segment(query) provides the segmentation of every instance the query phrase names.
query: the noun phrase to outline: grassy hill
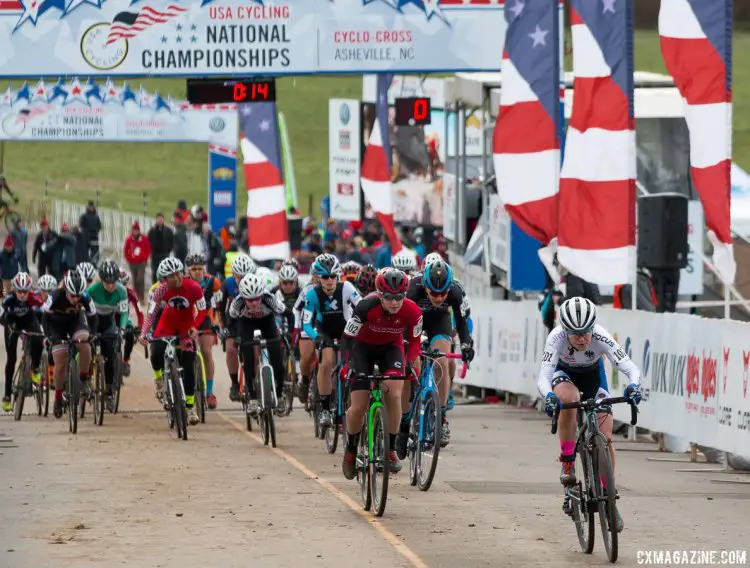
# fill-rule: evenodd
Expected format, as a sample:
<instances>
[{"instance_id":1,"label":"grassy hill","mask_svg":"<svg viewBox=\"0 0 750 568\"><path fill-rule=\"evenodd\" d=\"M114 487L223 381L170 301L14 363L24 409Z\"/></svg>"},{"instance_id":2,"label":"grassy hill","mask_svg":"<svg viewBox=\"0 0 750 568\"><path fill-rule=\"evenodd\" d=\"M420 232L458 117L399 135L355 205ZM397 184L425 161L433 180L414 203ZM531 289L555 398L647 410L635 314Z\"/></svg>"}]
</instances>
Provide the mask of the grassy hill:
<instances>
[{"instance_id":1,"label":"grassy hill","mask_svg":"<svg viewBox=\"0 0 750 568\"><path fill-rule=\"evenodd\" d=\"M46 188L49 196L83 202L95 198L97 187L100 191L101 205L136 212L143 210L143 191L147 192L149 215L159 210L172 211L178 198L186 199L189 204L206 201L207 149L204 144L6 142L4 154L5 171L13 188L20 188L25 197L44 197ZM327 192L328 174L328 98L361 97L361 76L304 77L280 79L277 83L278 106L286 116L294 159L301 210L307 212L308 194L313 196L315 212L322 196ZM735 34L734 45L734 159L746 169L750 169L750 66L742 64L743 54L750 52L750 33ZM656 31L636 31L636 68L640 70L665 72ZM181 99L185 98L185 81L181 79L135 79L130 81L132 87L142 83L148 90ZM245 210L244 181L241 170L238 182L239 211ZM6 85L0 82L3 91Z\"/></svg>"}]
</instances>

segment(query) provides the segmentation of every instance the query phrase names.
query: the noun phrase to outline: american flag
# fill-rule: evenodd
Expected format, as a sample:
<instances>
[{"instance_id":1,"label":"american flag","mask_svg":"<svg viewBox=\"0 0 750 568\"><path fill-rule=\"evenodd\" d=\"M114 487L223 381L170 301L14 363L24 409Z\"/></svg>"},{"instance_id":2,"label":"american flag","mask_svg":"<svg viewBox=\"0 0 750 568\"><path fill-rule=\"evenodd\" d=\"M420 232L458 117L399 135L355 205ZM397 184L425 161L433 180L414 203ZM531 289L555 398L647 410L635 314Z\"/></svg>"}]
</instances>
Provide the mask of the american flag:
<instances>
[{"instance_id":1,"label":"american flag","mask_svg":"<svg viewBox=\"0 0 750 568\"><path fill-rule=\"evenodd\" d=\"M726 281L733 283L736 271L730 227L730 214L732 118L731 52L732 32L732 0L662 0L659 16L659 29L663 57L667 68L685 102L685 118L689 129L691 173L693 182L704 208L708 235L713 245L715 265Z\"/></svg>"},{"instance_id":2,"label":"american flag","mask_svg":"<svg viewBox=\"0 0 750 568\"><path fill-rule=\"evenodd\" d=\"M114 18L111 25L107 40L105 45L108 45L120 39L132 38L142 31L154 25L167 22L170 19L188 11L188 9L174 5L168 5L165 11L158 11L148 6L144 6L137 12L120 12Z\"/></svg>"},{"instance_id":3,"label":"american flag","mask_svg":"<svg viewBox=\"0 0 750 568\"><path fill-rule=\"evenodd\" d=\"M404 247L395 229L393 214L393 199L391 181L391 156L390 135L388 117L388 90L392 80L393 74L379 74L377 78L377 91L376 116L365 152L361 174L361 184L365 196L382 227L391 246L391 254L395 255Z\"/></svg>"},{"instance_id":4,"label":"american flag","mask_svg":"<svg viewBox=\"0 0 750 568\"><path fill-rule=\"evenodd\" d=\"M592 283L610 285L628 283L635 268L635 194L636 156L633 103L633 0L571 0L571 26L574 56L574 102L568 131L560 185L559 208L558 259L571 272Z\"/></svg>"},{"instance_id":5,"label":"american flag","mask_svg":"<svg viewBox=\"0 0 750 568\"><path fill-rule=\"evenodd\" d=\"M514 0L506 5L505 14L508 25L502 62L502 80L501 101L493 139L494 166L498 181L498 192L511 218L524 232L547 245L557 235L558 221L558 205L557 200L560 166L560 96L559 12L557 3L546 0Z\"/></svg>"},{"instance_id":6,"label":"american flag","mask_svg":"<svg viewBox=\"0 0 750 568\"><path fill-rule=\"evenodd\" d=\"M240 145L243 157L246 188L248 193L247 213L248 219L248 237L251 257L258 260L288 259L290 252L286 211L286 202L276 104L272 102L238 104L241 123L241 136Z\"/></svg>"}]
</instances>

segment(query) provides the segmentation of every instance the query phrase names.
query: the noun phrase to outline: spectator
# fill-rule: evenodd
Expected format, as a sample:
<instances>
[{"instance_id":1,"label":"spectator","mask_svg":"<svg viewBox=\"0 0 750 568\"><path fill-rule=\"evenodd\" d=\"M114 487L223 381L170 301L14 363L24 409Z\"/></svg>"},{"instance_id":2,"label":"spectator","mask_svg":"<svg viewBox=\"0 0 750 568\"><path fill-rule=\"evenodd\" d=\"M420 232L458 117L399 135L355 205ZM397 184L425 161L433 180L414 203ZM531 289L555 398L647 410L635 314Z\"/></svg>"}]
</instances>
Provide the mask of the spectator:
<instances>
[{"instance_id":1,"label":"spectator","mask_svg":"<svg viewBox=\"0 0 750 568\"><path fill-rule=\"evenodd\" d=\"M186 223L189 216L190 216L190 212L187 208L187 205L185 200L178 201L176 212L175 210L174 214L174 218L178 219L180 223Z\"/></svg>"},{"instance_id":2,"label":"spectator","mask_svg":"<svg viewBox=\"0 0 750 568\"><path fill-rule=\"evenodd\" d=\"M385 267L391 267L391 260L392 256L390 243L386 240L385 242L381 244L377 251L375 259L375 267L379 270Z\"/></svg>"},{"instance_id":3,"label":"spectator","mask_svg":"<svg viewBox=\"0 0 750 568\"><path fill-rule=\"evenodd\" d=\"M200 254L205 256L207 253L206 244L203 237L202 228L202 223L197 219L191 215L188 219L187 224L187 243L188 255Z\"/></svg>"},{"instance_id":4,"label":"spectator","mask_svg":"<svg viewBox=\"0 0 750 568\"><path fill-rule=\"evenodd\" d=\"M571 273L567 273L565 277L566 291L566 298L579 297L583 297L588 299L598 306L601 305L601 296L598 285L588 282Z\"/></svg>"},{"instance_id":5,"label":"spectator","mask_svg":"<svg viewBox=\"0 0 750 568\"><path fill-rule=\"evenodd\" d=\"M640 310L653 312L657 311L658 301L656 293L648 270L644 268L640 268L637 272L636 305L636 309ZM617 309L632 309L632 284L616 285L613 292L613 307Z\"/></svg>"},{"instance_id":6,"label":"spectator","mask_svg":"<svg viewBox=\"0 0 750 568\"><path fill-rule=\"evenodd\" d=\"M178 212L175 212L173 218L174 226L173 253L174 257L184 263L188 253L187 229Z\"/></svg>"},{"instance_id":7,"label":"spectator","mask_svg":"<svg viewBox=\"0 0 750 568\"><path fill-rule=\"evenodd\" d=\"M323 248L321 240L321 234L316 230L309 234L309 236L302 242L302 251L309 257L313 258L323 253Z\"/></svg>"},{"instance_id":8,"label":"spectator","mask_svg":"<svg viewBox=\"0 0 750 568\"><path fill-rule=\"evenodd\" d=\"M423 241L424 237L424 231L422 227L416 227L412 233L413 243L413 248L417 256L420 261L425 258L426 254L426 249L425 245Z\"/></svg>"},{"instance_id":9,"label":"spectator","mask_svg":"<svg viewBox=\"0 0 750 568\"><path fill-rule=\"evenodd\" d=\"M87 262L89 258L88 244L84 235L79 227L73 227L72 232L76 240L75 259L76 264L79 264L83 262Z\"/></svg>"},{"instance_id":10,"label":"spectator","mask_svg":"<svg viewBox=\"0 0 750 568\"><path fill-rule=\"evenodd\" d=\"M28 255L27 251L28 235L24 220L20 218L17 222L15 227L11 233L13 240L16 253L20 263L21 271L28 272Z\"/></svg>"},{"instance_id":11,"label":"spectator","mask_svg":"<svg viewBox=\"0 0 750 568\"><path fill-rule=\"evenodd\" d=\"M212 232L210 224L206 222L203 225L203 234L206 244L207 256L207 271L211 274L222 280L223 270L225 262L225 255L222 243L218 236Z\"/></svg>"},{"instance_id":12,"label":"spectator","mask_svg":"<svg viewBox=\"0 0 750 568\"><path fill-rule=\"evenodd\" d=\"M12 278L19 272L19 260L15 250L13 238L9 235L5 239L2 252L0 252L0 278L2 278L3 292L6 293L10 291Z\"/></svg>"},{"instance_id":13,"label":"spectator","mask_svg":"<svg viewBox=\"0 0 750 568\"><path fill-rule=\"evenodd\" d=\"M78 264L77 253L78 240L84 243L83 251L85 252L84 260L88 258L88 246L85 246L85 239L79 230L76 234L71 233L69 226L67 224L63 224L60 229L57 259L57 275L62 275L68 270L72 269Z\"/></svg>"},{"instance_id":14,"label":"spectator","mask_svg":"<svg viewBox=\"0 0 750 568\"><path fill-rule=\"evenodd\" d=\"M54 274L55 247L59 236L49 228L49 224L45 218L41 218L40 225L41 230L35 239L32 251L32 263L37 262L38 276L39 277L45 274Z\"/></svg>"},{"instance_id":15,"label":"spectator","mask_svg":"<svg viewBox=\"0 0 750 568\"><path fill-rule=\"evenodd\" d=\"M128 262L133 281L133 287L141 303L144 303L145 273L146 264L151 254L151 246L148 238L141 233L139 224L136 220L132 225L131 233L127 238L124 245L124 258Z\"/></svg>"},{"instance_id":16,"label":"spectator","mask_svg":"<svg viewBox=\"0 0 750 568\"><path fill-rule=\"evenodd\" d=\"M365 256L357 245L356 241L353 239L351 239L346 242L346 251L344 259L346 261L353 261L358 263L362 265L367 264Z\"/></svg>"},{"instance_id":17,"label":"spectator","mask_svg":"<svg viewBox=\"0 0 750 568\"><path fill-rule=\"evenodd\" d=\"M99 234L101 230L101 222L97 211L93 201L89 201L87 205L86 212L80 217L79 224L82 233L86 242L88 251L88 260L96 265L99 259Z\"/></svg>"},{"instance_id":18,"label":"spectator","mask_svg":"<svg viewBox=\"0 0 750 568\"><path fill-rule=\"evenodd\" d=\"M557 309L564 300L564 294L559 290L553 287L552 288L548 288L540 295L540 299L538 305L540 310L543 323L549 334L555 326L556 320Z\"/></svg>"},{"instance_id":19,"label":"spectator","mask_svg":"<svg viewBox=\"0 0 750 568\"><path fill-rule=\"evenodd\" d=\"M195 221L197 224L199 229L202 231L203 224L208 222L208 215L200 205L196 204L191 208L190 215Z\"/></svg>"},{"instance_id":20,"label":"spectator","mask_svg":"<svg viewBox=\"0 0 750 568\"><path fill-rule=\"evenodd\" d=\"M224 251L229 251L230 245L232 241L236 236L236 232L235 223L234 219L229 219L224 226L220 231L220 235L222 246Z\"/></svg>"},{"instance_id":21,"label":"spectator","mask_svg":"<svg viewBox=\"0 0 750 568\"><path fill-rule=\"evenodd\" d=\"M151 248L152 254L151 259L152 275L155 275L158 266L160 262L169 256L173 249L174 245L174 233L169 227L165 225L163 213L157 213L155 219L155 225L148 231L148 238Z\"/></svg>"}]
</instances>

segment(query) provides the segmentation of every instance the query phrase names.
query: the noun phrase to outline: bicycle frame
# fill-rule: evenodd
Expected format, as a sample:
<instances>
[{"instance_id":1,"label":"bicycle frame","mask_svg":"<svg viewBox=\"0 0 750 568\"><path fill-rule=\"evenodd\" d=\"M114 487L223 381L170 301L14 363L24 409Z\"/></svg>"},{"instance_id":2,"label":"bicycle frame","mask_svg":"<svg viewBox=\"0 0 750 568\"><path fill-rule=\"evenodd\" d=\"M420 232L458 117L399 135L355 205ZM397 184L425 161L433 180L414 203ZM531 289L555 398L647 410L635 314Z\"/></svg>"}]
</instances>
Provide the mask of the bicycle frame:
<instances>
[{"instance_id":1,"label":"bicycle frame","mask_svg":"<svg viewBox=\"0 0 750 568\"><path fill-rule=\"evenodd\" d=\"M171 374L170 365L167 365L167 361L173 360L177 366L177 372L179 376L179 385L181 389L182 398L184 401L185 397L183 374L183 369L178 359L175 344L178 340L175 336L172 338L158 338L166 344L166 348L164 356L164 371L165 375ZM171 406L174 402L174 393L172 390L172 381L165 381L165 385L169 390L170 395L169 400Z\"/></svg>"},{"instance_id":2,"label":"bicycle frame","mask_svg":"<svg viewBox=\"0 0 750 568\"><path fill-rule=\"evenodd\" d=\"M260 330L254 330L254 342L259 342L255 351L258 364L258 371L255 379L258 380L260 388L260 403L262 409L269 408L265 399L265 390L260 383L263 379L264 375L263 373L264 369L271 369L268 353L266 347L268 341L263 339ZM269 386L271 392L272 404L273 408L277 405L275 384Z\"/></svg>"}]
</instances>

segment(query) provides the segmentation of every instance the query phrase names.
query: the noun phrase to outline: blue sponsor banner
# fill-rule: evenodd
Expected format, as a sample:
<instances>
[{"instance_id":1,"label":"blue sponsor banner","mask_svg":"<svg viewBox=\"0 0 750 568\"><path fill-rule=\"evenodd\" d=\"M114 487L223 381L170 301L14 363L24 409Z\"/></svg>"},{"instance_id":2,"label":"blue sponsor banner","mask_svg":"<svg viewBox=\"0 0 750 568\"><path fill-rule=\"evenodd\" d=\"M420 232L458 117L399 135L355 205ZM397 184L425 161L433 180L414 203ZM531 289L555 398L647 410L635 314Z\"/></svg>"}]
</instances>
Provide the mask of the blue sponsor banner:
<instances>
[{"instance_id":1,"label":"blue sponsor banner","mask_svg":"<svg viewBox=\"0 0 750 568\"><path fill-rule=\"evenodd\" d=\"M511 223L510 238L511 243L510 250L510 260L509 281L510 289L514 291L543 291L546 282L545 269L539 258L538 251L541 245L537 240L529 236L515 223Z\"/></svg>"},{"instance_id":2,"label":"blue sponsor banner","mask_svg":"<svg viewBox=\"0 0 750 568\"><path fill-rule=\"evenodd\" d=\"M226 152L209 149L208 201L209 224L216 233L231 219L236 219L236 203L237 161L236 155L231 155Z\"/></svg>"}]
</instances>

